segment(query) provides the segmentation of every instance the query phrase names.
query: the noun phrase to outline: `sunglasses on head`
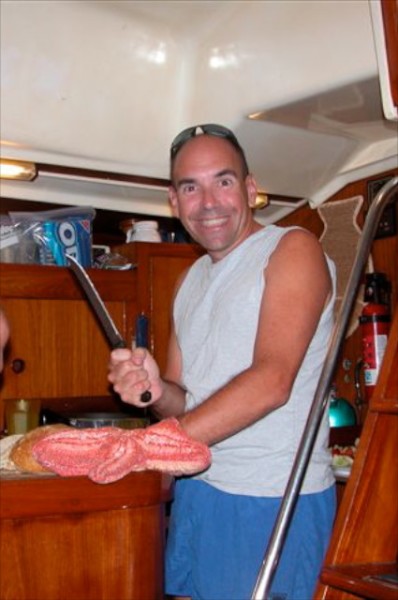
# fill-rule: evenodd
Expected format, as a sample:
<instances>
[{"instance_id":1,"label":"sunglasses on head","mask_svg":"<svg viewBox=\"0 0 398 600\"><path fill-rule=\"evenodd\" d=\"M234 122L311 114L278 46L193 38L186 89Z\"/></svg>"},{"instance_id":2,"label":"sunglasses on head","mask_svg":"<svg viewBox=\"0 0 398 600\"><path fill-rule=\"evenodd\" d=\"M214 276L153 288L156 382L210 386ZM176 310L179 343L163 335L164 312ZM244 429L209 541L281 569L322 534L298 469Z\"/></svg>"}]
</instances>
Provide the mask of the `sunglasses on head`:
<instances>
[{"instance_id":1,"label":"sunglasses on head","mask_svg":"<svg viewBox=\"0 0 398 600\"><path fill-rule=\"evenodd\" d=\"M242 151L241 147L235 135L228 128L215 124L206 124L202 125L198 125L190 127L184 130L176 136L172 143L170 151L171 158L173 160L183 145L190 139L201 133L226 139L232 143L241 153Z\"/></svg>"}]
</instances>

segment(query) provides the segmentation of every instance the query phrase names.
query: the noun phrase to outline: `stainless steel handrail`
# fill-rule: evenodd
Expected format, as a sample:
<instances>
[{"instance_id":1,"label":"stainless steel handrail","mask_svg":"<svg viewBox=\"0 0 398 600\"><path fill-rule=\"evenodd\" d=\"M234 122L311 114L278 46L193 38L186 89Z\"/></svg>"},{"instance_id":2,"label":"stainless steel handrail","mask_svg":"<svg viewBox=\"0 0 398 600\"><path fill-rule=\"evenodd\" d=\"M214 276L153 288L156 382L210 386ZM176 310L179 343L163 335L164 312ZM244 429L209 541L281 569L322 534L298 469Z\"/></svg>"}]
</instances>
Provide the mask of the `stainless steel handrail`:
<instances>
[{"instance_id":1,"label":"stainless steel handrail","mask_svg":"<svg viewBox=\"0 0 398 600\"><path fill-rule=\"evenodd\" d=\"M361 276L367 260L380 218L384 209L389 202L398 198L393 196L398 190L398 177L394 177L383 186L376 196L371 205L366 218L349 279L329 345L324 365L305 427L278 514L258 576L251 600L266 600L273 576L278 564L288 528L300 490L316 437L327 403L329 389L335 366L355 299Z\"/></svg>"}]
</instances>

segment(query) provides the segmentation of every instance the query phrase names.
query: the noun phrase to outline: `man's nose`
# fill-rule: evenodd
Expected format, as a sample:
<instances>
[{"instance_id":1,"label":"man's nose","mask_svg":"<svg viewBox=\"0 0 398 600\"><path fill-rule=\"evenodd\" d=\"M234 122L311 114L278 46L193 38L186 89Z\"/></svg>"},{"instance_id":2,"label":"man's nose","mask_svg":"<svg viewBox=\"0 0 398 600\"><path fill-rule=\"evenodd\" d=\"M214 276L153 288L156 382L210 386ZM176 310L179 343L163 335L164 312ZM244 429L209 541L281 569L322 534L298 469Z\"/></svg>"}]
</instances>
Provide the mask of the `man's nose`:
<instances>
[{"instance_id":1,"label":"man's nose","mask_svg":"<svg viewBox=\"0 0 398 600\"><path fill-rule=\"evenodd\" d=\"M210 189L206 189L202 190L202 197L201 202L202 200L202 205L206 208L212 208L216 203L216 198L212 190Z\"/></svg>"}]
</instances>

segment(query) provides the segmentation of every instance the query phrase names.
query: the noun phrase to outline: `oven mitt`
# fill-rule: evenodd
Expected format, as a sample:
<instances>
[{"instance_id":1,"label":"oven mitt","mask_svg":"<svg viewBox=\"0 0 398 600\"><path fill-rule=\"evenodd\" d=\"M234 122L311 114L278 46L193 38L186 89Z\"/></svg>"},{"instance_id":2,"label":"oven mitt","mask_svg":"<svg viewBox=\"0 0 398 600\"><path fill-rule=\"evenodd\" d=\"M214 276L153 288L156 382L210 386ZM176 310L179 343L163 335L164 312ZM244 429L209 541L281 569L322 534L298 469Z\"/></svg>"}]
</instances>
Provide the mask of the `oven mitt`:
<instances>
[{"instance_id":1,"label":"oven mitt","mask_svg":"<svg viewBox=\"0 0 398 600\"><path fill-rule=\"evenodd\" d=\"M38 462L53 472L66 477L71 476L86 475L92 480L98 483L109 483L119 480L132 471L155 470L175 475L188 475L200 472L209 466L211 461L211 453L207 446L189 437L175 418L169 418L144 429L125 430L114 427L106 427L95 429L75 429L65 430L53 434L37 442L32 449L33 456Z\"/></svg>"},{"instance_id":2,"label":"oven mitt","mask_svg":"<svg viewBox=\"0 0 398 600\"><path fill-rule=\"evenodd\" d=\"M112 458L115 463L122 462L128 448L132 468L137 470L140 465L144 468L144 460L139 445L132 440L128 445L123 438L123 430L115 427L104 427L95 429L79 429L69 428L45 437L33 445L32 452L34 458L46 468L63 476L74 476L87 475L99 465L106 464Z\"/></svg>"},{"instance_id":3,"label":"oven mitt","mask_svg":"<svg viewBox=\"0 0 398 600\"><path fill-rule=\"evenodd\" d=\"M177 419L173 418L168 418L144 429L140 429L134 430L144 455L147 469L167 472L177 476L197 473L203 470L209 466L211 462L211 453L208 446L191 438L184 430Z\"/></svg>"}]
</instances>

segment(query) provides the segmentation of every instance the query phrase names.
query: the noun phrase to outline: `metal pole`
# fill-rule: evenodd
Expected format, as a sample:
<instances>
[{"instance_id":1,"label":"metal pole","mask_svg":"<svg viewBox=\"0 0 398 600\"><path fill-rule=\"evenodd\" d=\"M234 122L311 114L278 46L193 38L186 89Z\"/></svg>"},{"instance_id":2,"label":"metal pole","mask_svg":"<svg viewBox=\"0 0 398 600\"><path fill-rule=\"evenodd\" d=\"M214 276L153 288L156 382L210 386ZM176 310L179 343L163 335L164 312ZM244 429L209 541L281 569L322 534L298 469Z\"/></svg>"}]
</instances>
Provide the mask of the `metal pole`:
<instances>
[{"instance_id":1,"label":"metal pole","mask_svg":"<svg viewBox=\"0 0 398 600\"><path fill-rule=\"evenodd\" d=\"M318 430L327 404L328 393L335 366L354 302L362 273L365 266L382 212L386 205L392 200L397 200L393 193L398 192L398 177L394 177L382 187L374 199L367 215L347 286L334 328L323 368L304 430L275 524L258 576L251 600L266 600L275 570L278 564L286 535L293 513Z\"/></svg>"}]
</instances>

